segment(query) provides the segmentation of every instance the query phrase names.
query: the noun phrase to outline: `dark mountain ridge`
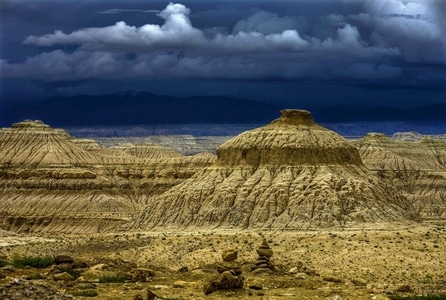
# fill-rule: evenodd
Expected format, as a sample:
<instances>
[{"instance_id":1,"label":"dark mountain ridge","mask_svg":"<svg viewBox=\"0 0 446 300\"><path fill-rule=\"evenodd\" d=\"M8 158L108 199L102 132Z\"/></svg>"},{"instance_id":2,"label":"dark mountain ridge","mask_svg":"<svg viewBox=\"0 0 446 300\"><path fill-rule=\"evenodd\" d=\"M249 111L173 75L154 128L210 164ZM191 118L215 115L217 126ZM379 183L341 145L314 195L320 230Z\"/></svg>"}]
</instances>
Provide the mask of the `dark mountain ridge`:
<instances>
[{"instance_id":1,"label":"dark mountain ridge","mask_svg":"<svg viewBox=\"0 0 446 300\"><path fill-rule=\"evenodd\" d=\"M281 108L297 108L310 110L317 122L358 122L389 121L444 122L446 118L446 103L440 103L427 105L413 109L407 109L378 106L342 105L327 107L315 107L292 105L295 107L283 107L270 103L245 99L226 97L199 97L179 98L157 95L146 92L132 91L127 91L104 95L82 95L70 97L52 97L29 106L4 106L4 113L0 125L5 126L27 119L40 119L53 126L99 126L149 124L207 124L211 123L230 124L259 124L267 122L277 116Z\"/></svg>"}]
</instances>

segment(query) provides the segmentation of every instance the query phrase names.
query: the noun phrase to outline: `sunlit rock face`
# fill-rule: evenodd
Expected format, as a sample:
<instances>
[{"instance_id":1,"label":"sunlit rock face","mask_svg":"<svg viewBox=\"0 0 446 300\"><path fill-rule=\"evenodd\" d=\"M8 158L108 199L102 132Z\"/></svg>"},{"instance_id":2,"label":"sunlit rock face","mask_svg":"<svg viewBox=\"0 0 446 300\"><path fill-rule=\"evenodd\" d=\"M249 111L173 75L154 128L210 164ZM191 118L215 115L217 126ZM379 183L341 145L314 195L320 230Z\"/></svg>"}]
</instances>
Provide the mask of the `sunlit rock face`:
<instances>
[{"instance_id":1,"label":"sunlit rock face","mask_svg":"<svg viewBox=\"0 0 446 300\"><path fill-rule=\"evenodd\" d=\"M402 192L408 200L421 214L423 218L429 218L437 219L446 216L446 191L445 187L446 177L446 140L436 140L413 133L400 133L393 139L381 133L369 133L363 138L354 142L365 165L381 179L385 182L388 182L398 190Z\"/></svg>"},{"instance_id":2,"label":"sunlit rock face","mask_svg":"<svg viewBox=\"0 0 446 300\"><path fill-rule=\"evenodd\" d=\"M339 135L316 124L308 111L294 110L283 110L280 118L263 127L245 132L229 140L217 149L218 157L216 163L159 196L150 198L147 206L143 213L129 224L126 228L137 229L180 228L184 229L199 228L247 228L270 229L296 229L332 226L354 226L361 223L378 222L406 222L413 219L410 206L401 195L397 193L387 184L381 181L363 165L357 149Z\"/></svg>"},{"instance_id":3,"label":"sunlit rock face","mask_svg":"<svg viewBox=\"0 0 446 300\"><path fill-rule=\"evenodd\" d=\"M358 153L354 147L336 133L317 125L308 111L300 110L282 110L280 118L263 127L248 131L243 133L220 146L217 151L218 155L218 163L222 165L249 165L255 167L265 165L283 166L300 165L325 165L329 164L352 165L361 165L361 160Z\"/></svg>"},{"instance_id":4,"label":"sunlit rock face","mask_svg":"<svg viewBox=\"0 0 446 300\"><path fill-rule=\"evenodd\" d=\"M215 162L215 156L208 154L186 157L173 151L154 145L132 145L118 149L105 149L94 141L88 140L78 140L70 136L64 130L54 129L40 121L27 120L0 130L0 229L22 232L59 232L70 233L115 231L130 220L132 216L142 210L147 199L151 195L159 194L190 177L199 170Z\"/></svg>"}]
</instances>

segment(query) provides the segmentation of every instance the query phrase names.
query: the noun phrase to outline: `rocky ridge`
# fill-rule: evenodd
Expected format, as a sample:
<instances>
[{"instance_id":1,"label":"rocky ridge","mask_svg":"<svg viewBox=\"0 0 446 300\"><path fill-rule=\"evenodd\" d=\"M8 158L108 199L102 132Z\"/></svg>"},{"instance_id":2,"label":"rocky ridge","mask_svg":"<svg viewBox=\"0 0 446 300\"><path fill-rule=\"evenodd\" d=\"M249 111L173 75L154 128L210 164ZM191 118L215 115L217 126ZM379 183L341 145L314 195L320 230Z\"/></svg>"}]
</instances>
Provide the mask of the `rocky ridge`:
<instances>
[{"instance_id":1,"label":"rocky ridge","mask_svg":"<svg viewBox=\"0 0 446 300\"><path fill-rule=\"evenodd\" d=\"M391 138L383 134L377 133L370 133L363 138L353 143L357 147L365 165L370 169L380 178L403 193L408 200L421 214L425 218L442 218L446 213L446 192L444 186L446 179L446 141L424 137L418 134L413 133L407 134L399 134ZM419 137L417 140L411 137Z\"/></svg>"},{"instance_id":2,"label":"rocky ridge","mask_svg":"<svg viewBox=\"0 0 446 300\"><path fill-rule=\"evenodd\" d=\"M23 232L59 232L72 233L113 231L123 225L136 213L142 210L148 196L160 193L190 177L199 169L213 162L215 156L204 154L191 157L186 157L173 151L154 145L132 145L118 149L104 148L92 140L78 140L59 129L54 129L40 121L27 120L0 130L0 222L1 229Z\"/></svg>"},{"instance_id":3,"label":"rocky ridge","mask_svg":"<svg viewBox=\"0 0 446 300\"><path fill-rule=\"evenodd\" d=\"M193 177L174 187L161 195L150 198L143 213L129 224L127 228L137 230L169 228L248 228L294 230L303 228L333 226L350 226L356 224L372 222L405 222L413 219L411 207L404 197L386 185L362 164L358 150L341 136L314 123L310 113L306 111L292 110L283 110L280 118L263 127L248 131L226 142L217 149L218 158L215 164L197 173Z\"/></svg>"}]
</instances>

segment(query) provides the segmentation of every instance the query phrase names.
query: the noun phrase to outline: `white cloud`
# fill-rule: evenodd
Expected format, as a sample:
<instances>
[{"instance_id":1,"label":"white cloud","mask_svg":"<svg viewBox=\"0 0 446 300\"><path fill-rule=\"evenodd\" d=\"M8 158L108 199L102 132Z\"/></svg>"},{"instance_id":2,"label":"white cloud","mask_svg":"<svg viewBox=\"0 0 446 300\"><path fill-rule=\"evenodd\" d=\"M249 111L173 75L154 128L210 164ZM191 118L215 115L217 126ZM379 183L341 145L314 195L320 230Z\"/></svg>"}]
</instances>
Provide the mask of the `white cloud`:
<instances>
[{"instance_id":1,"label":"white cloud","mask_svg":"<svg viewBox=\"0 0 446 300\"><path fill-rule=\"evenodd\" d=\"M350 20L357 22L371 31L370 40L370 44L379 47L397 48L401 53L401 57L408 62L412 62L423 63L427 62L436 63L446 63L446 36L440 22L436 19L435 4L435 0L367 0L364 6L364 12L355 16L350 16Z\"/></svg>"},{"instance_id":2,"label":"white cloud","mask_svg":"<svg viewBox=\"0 0 446 300\"><path fill-rule=\"evenodd\" d=\"M277 14L272 13L264 11L258 11L253 15L247 18L236 23L233 29L233 34L236 34L240 32L258 32L263 34L267 34L280 33L286 30L295 30L299 32L303 32L307 30L308 22L305 18L301 16L297 17L285 16L281 17Z\"/></svg>"}]
</instances>

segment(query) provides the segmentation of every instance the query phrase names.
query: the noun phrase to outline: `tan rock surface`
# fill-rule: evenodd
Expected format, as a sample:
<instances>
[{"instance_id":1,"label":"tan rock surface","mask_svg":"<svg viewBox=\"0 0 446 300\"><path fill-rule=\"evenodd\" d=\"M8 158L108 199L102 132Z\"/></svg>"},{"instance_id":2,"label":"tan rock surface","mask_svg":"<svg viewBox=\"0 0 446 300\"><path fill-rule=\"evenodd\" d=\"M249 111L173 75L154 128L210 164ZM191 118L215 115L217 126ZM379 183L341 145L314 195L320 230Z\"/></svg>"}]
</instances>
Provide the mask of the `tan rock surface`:
<instances>
[{"instance_id":1,"label":"tan rock surface","mask_svg":"<svg viewBox=\"0 0 446 300\"><path fill-rule=\"evenodd\" d=\"M106 149L91 140L77 140L62 130L52 128L40 121L32 121L28 120L0 130L0 225L2 229L23 232L31 231L76 233L89 232L100 232L116 230L123 225L136 213L141 211L148 196L161 193L176 184L193 175L196 171L213 162L215 158L206 154L189 157L185 157L172 151L155 145L130 147L126 149ZM133 154L132 149L137 149Z\"/></svg>"},{"instance_id":2,"label":"tan rock surface","mask_svg":"<svg viewBox=\"0 0 446 300\"><path fill-rule=\"evenodd\" d=\"M408 200L421 214L425 218L442 218L446 213L446 191L445 187L446 177L446 140L436 140L411 133L408 138L403 139L404 134L398 134L396 141L383 134L375 133L371 133L363 138L353 143L358 149L365 165L370 169L374 171L377 176L404 194ZM410 138L414 136L420 136L419 139Z\"/></svg>"},{"instance_id":3,"label":"tan rock surface","mask_svg":"<svg viewBox=\"0 0 446 300\"><path fill-rule=\"evenodd\" d=\"M128 226L133 229L190 228L218 228L222 227L280 229L299 229L317 226L341 226L372 222L404 222L412 219L410 204L400 195L382 182L363 166L357 149L344 139L335 133L315 124L309 112L303 111L287 110L282 112L281 118L263 127L248 131L228 141L217 149L218 157L217 162L161 195L150 199L144 212Z\"/></svg>"}]
</instances>

